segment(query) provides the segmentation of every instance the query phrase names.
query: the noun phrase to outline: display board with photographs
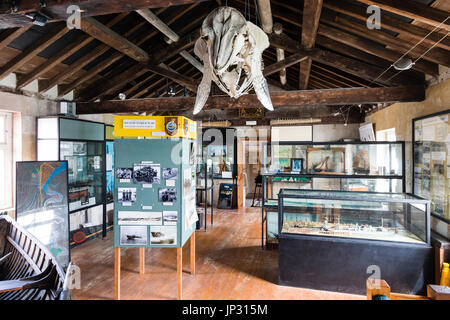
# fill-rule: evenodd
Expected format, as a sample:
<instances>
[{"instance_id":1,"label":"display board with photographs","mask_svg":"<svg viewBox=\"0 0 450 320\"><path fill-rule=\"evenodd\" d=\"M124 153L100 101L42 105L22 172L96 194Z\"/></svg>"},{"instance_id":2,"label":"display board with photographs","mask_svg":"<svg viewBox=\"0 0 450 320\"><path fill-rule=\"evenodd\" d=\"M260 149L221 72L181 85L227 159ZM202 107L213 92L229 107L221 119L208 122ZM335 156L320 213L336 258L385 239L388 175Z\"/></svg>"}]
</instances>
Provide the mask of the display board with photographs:
<instances>
[{"instance_id":1,"label":"display board with photographs","mask_svg":"<svg viewBox=\"0 0 450 320\"><path fill-rule=\"evenodd\" d=\"M450 110L445 112L434 114L413 120L413 192L414 194L432 201L431 210L432 215L431 224L431 228L436 232L449 239L450 239L450 121L449 123Z\"/></svg>"},{"instance_id":2,"label":"display board with photographs","mask_svg":"<svg viewBox=\"0 0 450 320\"><path fill-rule=\"evenodd\" d=\"M115 246L146 247L158 246L163 247L177 247L183 245L195 229L195 223L198 219L195 208L195 167L190 165L192 144L185 141L151 139L115 140L115 187L116 193L114 211L115 234L114 239ZM172 158L174 148L180 149L181 144L181 161Z\"/></svg>"}]
</instances>

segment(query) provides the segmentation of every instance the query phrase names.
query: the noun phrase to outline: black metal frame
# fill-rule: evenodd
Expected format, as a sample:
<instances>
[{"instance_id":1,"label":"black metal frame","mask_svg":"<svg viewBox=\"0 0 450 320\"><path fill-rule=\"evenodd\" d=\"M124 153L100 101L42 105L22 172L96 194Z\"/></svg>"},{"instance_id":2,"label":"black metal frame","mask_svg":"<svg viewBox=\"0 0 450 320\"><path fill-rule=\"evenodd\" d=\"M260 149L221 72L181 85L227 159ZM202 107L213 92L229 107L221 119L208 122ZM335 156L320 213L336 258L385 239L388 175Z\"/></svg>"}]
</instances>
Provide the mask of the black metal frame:
<instances>
[{"instance_id":1,"label":"black metal frame","mask_svg":"<svg viewBox=\"0 0 450 320\"><path fill-rule=\"evenodd\" d=\"M415 163L415 141L416 143L415 134L415 122L418 121L429 118L445 114L450 114L450 109L443 111L423 116L415 118L412 119L412 192L416 197L414 185L415 187L415 177L414 173ZM448 224L450 224L450 219L448 219L439 215L435 214L432 211L430 215Z\"/></svg>"},{"instance_id":2,"label":"black metal frame","mask_svg":"<svg viewBox=\"0 0 450 320\"><path fill-rule=\"evenodd\" d=\"M204 167L205 183L205 187L203 188L196 187L196 192L201 192L201 195L204 191L205 195L204 206L203 218L204 226L204 230L206 233L207 229L207 213L208 203L207 205L208 197L208 191L211 190L211 206L210 204L211 210L211 226L213 226L213 207L214 209L213 197L214 191L213 193L214 186L214 182L213 167L211 164L211 185L212 186L208 187L208 166L206 161ZM202 199L202 195L200 196ZM203 155L203 150L202 153Z\"/></svg>"},{"instance_id":3,"label":"black metal frame","mask_svg":"<svg viewBox=\"0 0 450 320\"><path fill-rule=\"evenodd\" d=\"M267 220L267 209L277 210L279 205L266 205L266 186L268 177L289 177L312 178L322 178L345 179L377 179L402 180L402 192L406 191L405 145L405 141L373 141L345 142L341 141L335 142L317 142L307 141L303 142L295 141L282 141L276 143L279 145L345 145L351 144L360 145L373 145L400 144L402 147L402 175L364 175L360 174L356 175L351 175L341 174L337 175L331 174L324 174L302 173L297 174L287 173L261 173L262 177L262 194L261 217L261 246L264 250L265 244L264 237L267 244L267 227L264 233L264 225ZM268 157L268 150L272 143L262 143L263 151L263 156L265 149L267 153L265 156ZM267 164L264 160L262 168L263 171L267 169Z\"/></svg>"},{"instance_id":4,"label":"black metal frame","mask_svg":"<svg viewBox=\"0 0 450 320\"><path fill-rule=\"evenodd\" d=\"M300 191L296 189L281 189L279 194L278 209L278 229L279 235L284 234L292 234L288 233L282 233L282 228L284 216L284 207L283 203L285 198L306 199L328 200L359 201L381 202L415 204L424 204L426 207L425 229L426 235L426 244L431 245L431 228L430 221L431 201L409 193L404 193L402 194L413 197L417 199L395 199L388 197L375 197L370 199L364 198L346 197L345 194L349 195L350 194L354 195L363 194L390 195L393 193L385 193L359 192L351 191L353 192L335 190L329 192L341 194L343 195L331 198L327 196L313 195L304 196L300 195L286 195L285 191ZM387 241L374 239L362 239L365 240L387 242ZM342 239L350 239L355 240L355 238L347 237L338 237ZM400 241L389 241L392 242L405 243ZM303 234L300 236L312 236ZM295 208L295 206L285 206ZM307 192L310 190L301 190ZM315 191L314 189L309 191ZM325 234L323 237L327 237Z\"/></svg>"}]
</instances>

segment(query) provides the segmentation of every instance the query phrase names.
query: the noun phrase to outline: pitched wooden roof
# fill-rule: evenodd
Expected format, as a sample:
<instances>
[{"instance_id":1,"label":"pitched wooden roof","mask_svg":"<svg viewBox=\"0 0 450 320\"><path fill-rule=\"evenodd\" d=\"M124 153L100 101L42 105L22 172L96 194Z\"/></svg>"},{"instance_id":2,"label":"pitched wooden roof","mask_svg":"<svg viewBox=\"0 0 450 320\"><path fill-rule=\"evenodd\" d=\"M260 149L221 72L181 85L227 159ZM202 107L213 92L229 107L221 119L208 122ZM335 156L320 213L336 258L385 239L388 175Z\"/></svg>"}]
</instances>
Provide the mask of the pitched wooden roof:
<instances>
[{"instance_id":1,"label":"pitched wooden roof","mask_svg":"<svg viewBox=\"0 0 450 320\"><path fill-rule=\"evenodd\" d=\"M0 34L0 80L14 72L17 76L17 89L21 89L38 78L39 92L44 92L57 85L59 98L74 90L76 101L116 100L119 93L125 93L128 99L140 99L167 95L167 88L174 85L177 96L194 95L202 74L194 60L193 47L203 20L216 6L225 5L224 1L175 0L167 3L176 5L162 7L168 1L128 1L129 6L125 9L118 0L48 1L45 8L36 7L37 1L19 1L16 12L4 4L0 5L0 27L4 28ZM443 0L357 0L313 0L295 3L291 1L275 0L270 2L273 24L282 24L283 34L270 34L271 47L263 53L264 65L273 71L267 78L270 84L288 90L350 88L354 87L377 88L404 85L425 84L425 75L434 76L439 75L439 65L450 67L450 37L445 37L450 30L450 19L442 23L450 14L450 2ZM83 11L82 30L69 30L64 20L63 6L72 3L78 4ZM414 60L420 57L411 70L400 73L388 67L427 35L425 39L407 55ZM261 24L261 15L256 15L255 2L251 1L250 9L245 7L246 0L228 0L227 4L243 12L254 23ZM375 4L381 8L381 30L370 30L366 27L367 7ZM160 19L158 28L168 30L177 41L169 40L142 14L132 10L149 8ZM53 19L43 27L32 25L23 14L40 10ZM283 49L286 60L286 85L280 83L281 64L277 64L277 49ZM213 88L212 95L221 94L217 88ZM310 58L302 60L302 55Z\"/></svg>"}]
</instances>

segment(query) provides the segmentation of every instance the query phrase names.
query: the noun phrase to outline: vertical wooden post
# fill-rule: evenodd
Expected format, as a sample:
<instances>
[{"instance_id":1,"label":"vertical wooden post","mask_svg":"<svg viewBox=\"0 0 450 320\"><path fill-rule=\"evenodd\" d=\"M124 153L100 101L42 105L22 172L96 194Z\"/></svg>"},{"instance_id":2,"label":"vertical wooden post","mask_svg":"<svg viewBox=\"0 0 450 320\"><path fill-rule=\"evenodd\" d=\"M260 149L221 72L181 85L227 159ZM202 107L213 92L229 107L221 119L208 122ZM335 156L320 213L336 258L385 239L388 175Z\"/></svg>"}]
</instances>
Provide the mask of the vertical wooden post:
<instances>
[{"instance_id":1,"label":"vertical wooden post","mask_svg":"<svg viewBox=\"0 0 450 320\"><path fill-rule=\"evenodd\" d=\"M146 248L143 247L139 248L140 265L140 273L142 276L145 272L145 249Z\"/></svg>"},{"instance_id":2,"label":"vertical wooden post","mask_svg":"<svg viewBox=\"0 0 450 320\"><path fill-rule=\"evenodd\" d=\"M245 198L244 191L244 186L245 182L244 175L244 165L245 161L244 157L245 139L239 139L237 145L237 157L238 161L237 166L237 204L238 210L244 207Z\"/></svg>"},{"instance_id":3,"label":"vertical wooden post","mask_svg":"<svg viewBox=\"0 0 450 320\"><path fill-rule=\"evenodd\" d=\"M120 300L120 276L121 262L120 251L120 247L115 247L115 253L114 272L114 299L116 300Z\"/></svg>"},{"instance_id":4,"label":"vertical wooden post","mask_svg":"<svg viewBox=\"0 0 450 320\"><path fill-rule=\"evenodd\" d=\"M195 236L196 238L196 232L194 231L191 236L190 241L190 264L191 274L194 275L195 275L195 267L196 269L195 262L195 255L196 245L196 241Z\"/></svg>"},{"instance_id":5,"label":"vertical wooden post","mask_svg":"<svg viewBox=\"0 0 450 320\"><path fill-rule=\"evenodd\" d=\"M180 247L182 248L177 248L177 296L178 300L182 300L182 249L184 248Z\"/></svg>"}]
</instances>

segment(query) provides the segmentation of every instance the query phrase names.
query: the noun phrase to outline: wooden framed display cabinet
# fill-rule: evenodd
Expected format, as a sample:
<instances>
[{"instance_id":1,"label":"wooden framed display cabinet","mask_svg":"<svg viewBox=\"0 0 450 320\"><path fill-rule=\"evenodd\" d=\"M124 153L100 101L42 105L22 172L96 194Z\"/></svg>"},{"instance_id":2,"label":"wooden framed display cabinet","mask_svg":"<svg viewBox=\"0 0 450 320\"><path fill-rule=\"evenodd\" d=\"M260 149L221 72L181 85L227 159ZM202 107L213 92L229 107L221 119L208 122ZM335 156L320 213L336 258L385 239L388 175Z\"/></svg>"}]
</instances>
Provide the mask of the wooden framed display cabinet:
<instances>
[{"instance_id":1,"label":"wooden framed display cabinet","mask_svg":"<svg viewBox=\"0 0 450 320\"><path fill-rule=\"evenodd\" d=\"M389 192L400 193L405 192L405 142L280 142L264 144L263 149L261 228L261 247L276 247L278 242L278 194L282 188L295 189L352 191L371 192ZM293 159L304 159L303 166L300 171L293 171L290 167ZM314 170L312 166L324 164L327 170ZM314 157L310 157L312 151L316 153ZM309 159L311 166L306 163Z\"/></svg>"}]
</instances>

